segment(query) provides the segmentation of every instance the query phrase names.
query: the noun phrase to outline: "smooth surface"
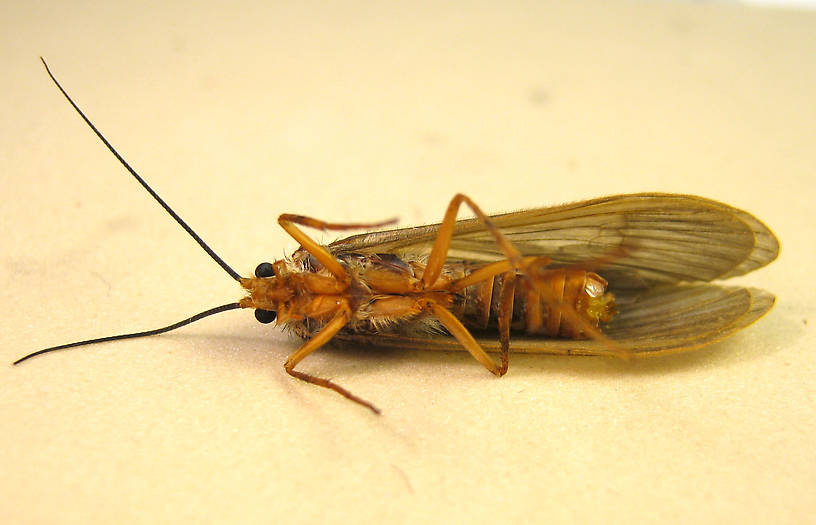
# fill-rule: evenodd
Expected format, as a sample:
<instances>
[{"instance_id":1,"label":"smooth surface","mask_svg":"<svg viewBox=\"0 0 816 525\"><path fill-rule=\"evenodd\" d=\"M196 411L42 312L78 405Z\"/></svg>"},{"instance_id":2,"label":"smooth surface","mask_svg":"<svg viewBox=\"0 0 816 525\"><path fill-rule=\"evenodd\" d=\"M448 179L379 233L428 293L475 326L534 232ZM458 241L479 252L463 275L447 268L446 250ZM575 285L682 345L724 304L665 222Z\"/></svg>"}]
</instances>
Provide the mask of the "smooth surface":
<instances>
[{"instance_id":1,"label":"smooth surface","mask_svg":"<svg viewBox=\"0 0 816 525\"><path fill-rule=\"evenodd\" d=\"M486 210L497 212L622 192L663 191L701 194L750 211L769 224L783 242L780 260L740 281L775 292L779 303L767 317L724 343L687 355L630 363L588 358L513 356L507 377L494 379L466 353L321 351L303 361L303 369L336 380L384 410L380 418L328 391L300 383L285 375L281 365L298 344L246 312L230 312L173 334L53 354L15 367L1 366L0 523L204 523L499 522L710 522L805 523L813 517L816 468L813 243L816 106L816 14L683 4L604 2L423 5L376 7L366 3L288 5L51 3L6 7L0 23L3 115L0 145L0 277L6 305L0 318L0 350L6 363L41 347L85 338L156 327L239 297L239 289L135 184L89 132L51 84L36 57L45 55L58 78L108 137L181 215L240 273L295 249L274 222L280 212L294 212L336 221L377 221L397 214L404 224L438 221L453 193L464 191Z\"/></svg>"}]
</instances>

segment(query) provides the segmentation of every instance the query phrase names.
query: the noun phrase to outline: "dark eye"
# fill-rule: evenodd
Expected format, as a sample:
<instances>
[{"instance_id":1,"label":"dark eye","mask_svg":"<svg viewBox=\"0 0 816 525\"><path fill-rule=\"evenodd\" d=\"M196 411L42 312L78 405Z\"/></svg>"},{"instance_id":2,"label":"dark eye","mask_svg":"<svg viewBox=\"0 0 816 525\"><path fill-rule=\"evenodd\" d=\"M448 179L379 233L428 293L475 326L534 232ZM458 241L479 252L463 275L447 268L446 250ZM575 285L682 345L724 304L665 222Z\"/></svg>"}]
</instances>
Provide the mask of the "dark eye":
<instances>
[{"instance_id":1,"label":"dark eye","mask_svg":"<svg viewBox=\"0 0 816 525\"><path fill-rule=\"evenodd\" d=\"M254 312L255 317L260 323L267 324L273 322L276 318L276 311L257 309Z\"/></svg>"},{"instance_id":2,"label":"dark eye","mask_svg":"<svg viewBox=\"0 0 816 525\"><path fill-rule=\"evenodd\" d=\"M274 268L272 264L268 262L263 262L256 267L255 272L256 277L260 278L269 277L274 277Z\"/></svg>"}]
</instances>

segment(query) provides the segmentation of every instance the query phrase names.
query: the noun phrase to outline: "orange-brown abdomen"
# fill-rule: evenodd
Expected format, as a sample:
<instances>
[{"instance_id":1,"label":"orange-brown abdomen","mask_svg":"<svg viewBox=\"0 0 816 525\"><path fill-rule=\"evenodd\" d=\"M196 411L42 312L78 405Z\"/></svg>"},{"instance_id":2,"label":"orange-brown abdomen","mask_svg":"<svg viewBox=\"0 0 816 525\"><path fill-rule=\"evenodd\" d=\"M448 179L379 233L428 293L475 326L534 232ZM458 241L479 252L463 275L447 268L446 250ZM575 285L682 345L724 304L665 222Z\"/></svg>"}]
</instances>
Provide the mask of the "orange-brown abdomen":
<instances>
[{"instance_id":1,"label":"orange-brown abdomen","mask_svg":"<svg viewBox=\"0 0 816 525\"><path fill-rule=\"evenodd\" d=\"M583 329L574 327L569 320L570 313L565 310L570 309L591 326L598 327L600 323L609 321L617 312L613 294L606 292L607 281L593 272L563 268L543 271L540 275L543 279L550 294L543 296L525 276L518 275L514 285L513 320L511 327L516 331L562 338L582 339L586 337ZM500 308L500 301L507 283L500 275L468 288L465 292L463 322L469 328L482 329L495 326Z\"/></svg>"}]
</instances>

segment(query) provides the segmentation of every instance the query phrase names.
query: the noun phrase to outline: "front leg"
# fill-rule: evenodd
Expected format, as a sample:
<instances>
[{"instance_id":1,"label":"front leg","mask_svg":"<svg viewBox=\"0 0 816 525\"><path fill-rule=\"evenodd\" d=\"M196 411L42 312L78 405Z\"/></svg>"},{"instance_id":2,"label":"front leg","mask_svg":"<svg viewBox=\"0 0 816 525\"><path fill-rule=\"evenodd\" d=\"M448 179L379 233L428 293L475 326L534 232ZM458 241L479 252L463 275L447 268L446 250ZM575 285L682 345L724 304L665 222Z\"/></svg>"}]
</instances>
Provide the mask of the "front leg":
<instances>
[{"instance_id":1,"label":"front leg","mask_svg":"<svg viewBox=\"0 0 816 525\"><path fill-rule=\"evenodd\" d=\"M380 414L380 410L369 402L353 394L349 391L327 379L321 378L302 372L293 370L298 363L311 353L330 341L349 321L351 314L347 303L343 301L339 310L331 320L317 333L288 358L284 365L286 372L292 376L312 384L333 390L348 399L370 409L376 414Z\"/></svg>"},{"instance_id":2,"label":"front leg","mask_svg":"<svg viewBox=\"0 0 816 525\"><path fill-rule=\"evenodd\" d=\"M299 224L321 230L367 229L385 226L395 223L397 219L393 219L379 223L363 224L352 224L330 223L304 216L291 214L281 214L278 219L279 225L332 274L336 278L341 281L348 281L347 273L342 265L325 247L321 245L295 225Z\"/></svg>"}]
</instances>

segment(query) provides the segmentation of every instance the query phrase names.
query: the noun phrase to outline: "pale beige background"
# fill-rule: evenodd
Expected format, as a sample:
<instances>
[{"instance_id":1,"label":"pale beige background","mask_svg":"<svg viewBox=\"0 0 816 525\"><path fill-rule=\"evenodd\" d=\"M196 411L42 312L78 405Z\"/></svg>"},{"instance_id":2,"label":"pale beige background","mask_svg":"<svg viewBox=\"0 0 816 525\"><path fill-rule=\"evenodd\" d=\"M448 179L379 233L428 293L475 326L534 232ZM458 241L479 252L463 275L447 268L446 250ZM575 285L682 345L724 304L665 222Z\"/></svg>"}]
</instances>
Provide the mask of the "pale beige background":
<instances>
[{"instance_id":1,"label":"pale beige background","mask_svg":"<svg viewBox=\"0 0 816 525\"><path fill-rule=\"evenodd\" d=\"M729 340L693 354L630 364L594 359L515 356L507 377L497 381L464 353L322 351L304 361L304 369L336 380L384 409L379 418L331 393L288 378L280 365L298 344L245 312L231 312L170 335L55 354L15 367L1 367L0 522L5 523L283 523L444 520L448 522L721 522L804 523L813 519L816 492L813 240L816 115L816 14L683 4L600 2L569 3L407 3L403 6L245 3L45 3L37 7L5 6L0 23L3 121L0 130L1 223L0 274L5 306L0 321L0 350L6 364L31 350L72 340L160 326L240 296L236 286L135 184L81 123L47 78L37 57L44 54L61 81L120 150L223 256L242 273L295 248L274 223L279 212L295 212L338 221L377 220L398 214L406 224L438 221L450 196L461 190L494 212L622 192L665 191L702 194L750 210L774 228L784 246L780 260L742 281L776 292L779 304L765 319Z\"/></svg>"}]
</instances>

